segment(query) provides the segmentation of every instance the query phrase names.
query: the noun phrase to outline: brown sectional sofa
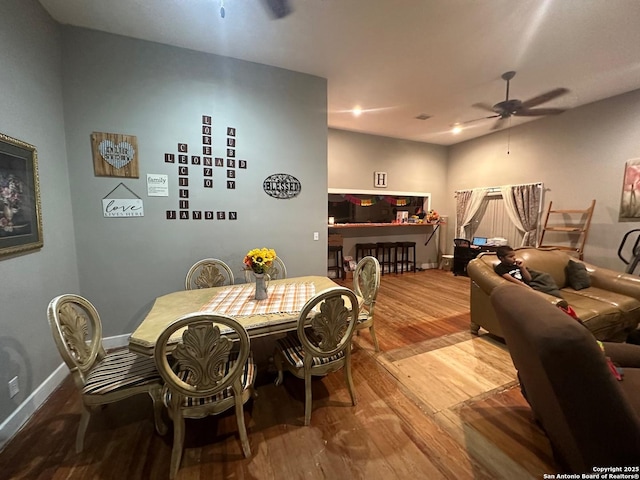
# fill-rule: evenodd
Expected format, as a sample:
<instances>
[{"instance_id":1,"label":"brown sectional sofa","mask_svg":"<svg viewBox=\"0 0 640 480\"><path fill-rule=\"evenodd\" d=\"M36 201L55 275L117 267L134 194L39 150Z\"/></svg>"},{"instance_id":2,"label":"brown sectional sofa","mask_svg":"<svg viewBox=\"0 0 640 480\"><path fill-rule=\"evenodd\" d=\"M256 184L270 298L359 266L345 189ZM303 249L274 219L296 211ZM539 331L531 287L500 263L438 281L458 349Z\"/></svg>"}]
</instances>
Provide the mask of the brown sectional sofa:
<instances>
[{"instance_id":1,"label":"brown sectional sofa","mask_svg":"<svg viewBox=\"0 0 640 480\"><path fill-rule=\"evenodd\" d=\"M535 419L545 431L553 448L554 456L560 470L576 473L604 472L607 467L618 467L621 474L624 466L636 468L640 463L640 345L603 342L604 354L591 334L584 327L533 291L509 283L493 289L491 300L496 310L508 349L517 370L523 394L532 408ZM622 368L620 380L616 379L606 362L605 355L611 358L614 364ZM637 475L638 469L627 469L633 475Z\"/></svg>"},{"instance_id":2,"label":"brown sectional sofa","mask_svg":"<svg viewBox=\"0 0 640 480\"><path fill-rule=\"evenodd\" d=\"M550 274L559 288L564 298L574 310L583 323L599 341L623 342L631 332L636 329L640 320L640 277L614 271L578 261L563 251L551 248L543 249L525 247L516 249L516 255L524 260L529 269ZM471 281L471 332L477 334L480 327L500 337L504 336L489 297L493 290L500 285L511 283L496 274L493 268L499 261L495 253L487 251L469 263L467 271ZM591 286L580 290L575 290L569 285L565 269L570 260L577 261L585 265ZM557 304L562 299L540 292L535 292L545 298L552 304Z\"/></svg>"}]
</instances>

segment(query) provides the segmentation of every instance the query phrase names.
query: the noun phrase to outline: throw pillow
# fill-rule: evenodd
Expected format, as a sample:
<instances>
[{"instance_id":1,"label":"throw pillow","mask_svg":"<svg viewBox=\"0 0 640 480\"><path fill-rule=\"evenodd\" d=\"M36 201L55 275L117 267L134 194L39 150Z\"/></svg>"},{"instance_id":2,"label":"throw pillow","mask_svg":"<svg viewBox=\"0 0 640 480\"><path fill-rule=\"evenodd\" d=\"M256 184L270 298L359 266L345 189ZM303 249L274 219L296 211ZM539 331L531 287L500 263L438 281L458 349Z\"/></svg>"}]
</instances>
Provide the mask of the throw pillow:
<instances>
[{"instance_id":1,"label":"throw pillow","mask_svg":"<svg viewBox=\"0 0 640 480\"><path fill-rule=\"evenodd\" d=\"M580 290L591 286L590 278L585 266L583 263L572 261L574 260L570 260L565 268L565 273L567 277L567 281L572 288L576 290Z\"/></svg>"}]
</instances>

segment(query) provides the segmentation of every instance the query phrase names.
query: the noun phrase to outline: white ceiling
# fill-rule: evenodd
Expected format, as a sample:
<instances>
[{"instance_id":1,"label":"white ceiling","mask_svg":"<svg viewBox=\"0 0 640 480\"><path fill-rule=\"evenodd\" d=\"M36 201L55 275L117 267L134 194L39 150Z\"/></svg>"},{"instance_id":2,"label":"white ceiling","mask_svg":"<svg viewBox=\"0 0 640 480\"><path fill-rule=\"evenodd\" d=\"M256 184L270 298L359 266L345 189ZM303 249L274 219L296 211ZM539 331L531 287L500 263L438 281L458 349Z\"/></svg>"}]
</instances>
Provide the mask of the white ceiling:
<instances>
[{"instance_id":1,"label":"white ceiling","mask_svg":"<svg viewBox=\"0 0 640 480\"><path fill-rule=\"evenodd\" d=\"M449 133L453 124L489 115L471 105L482 102L492 105L505 99L505 83L500 77L503 72L514 69L518 73L511 82L510 97L525 100L557 87L567 87L571 92L543 106L570 108L640 88L640 0L288 0L293 13L279 20L270 15L265 0L41 0L41 4L58 22L265 64L328 78L328 122L330 127L444 145L449 145L490 133L494 120L474 121L459 135ZM349 111L359 104L364 113L358 118ZM511 118L513 126L535 118ZM420 113L432 116L426 121L415 119ZM225 19L219 15L222 1L225 8Z\"/></svg>"}]
</instances>

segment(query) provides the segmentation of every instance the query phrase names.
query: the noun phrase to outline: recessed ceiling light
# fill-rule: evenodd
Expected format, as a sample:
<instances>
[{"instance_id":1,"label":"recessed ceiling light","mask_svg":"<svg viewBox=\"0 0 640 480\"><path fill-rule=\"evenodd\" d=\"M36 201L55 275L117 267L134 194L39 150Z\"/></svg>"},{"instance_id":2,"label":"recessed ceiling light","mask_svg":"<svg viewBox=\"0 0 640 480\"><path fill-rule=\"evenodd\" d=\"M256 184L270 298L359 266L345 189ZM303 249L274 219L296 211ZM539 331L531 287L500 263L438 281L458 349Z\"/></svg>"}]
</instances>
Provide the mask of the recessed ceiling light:
<instances>
[{"instance_id":1,"label":"recessed ceiling light","mask_svg":"<svg viewBox=\"0 0 640 480\"><path fill-rule=\"evenodd\" d=\"M452 132L453 134L457 134L461 133L462 129L462 127L458 125L456 125L452 128Z\"/></svg>"},{"instance_id":2,"label":"recessed ceiling light","mask_svg":"<svg viewBox=\"0 0 640 480\"><path fill-rule=\"evenodd\" d=\"M430 118L431 118L431 116L425 113L422 113L415 117L417 119L422 120L426 120Z\"/></svg>"},{"instance_id":3,"label":"recessed ceiling light","mask_svg":"<svg viewBox=\"0 0 640 480\"><path fill-rule=\"evenodd\" d=\"M359 106L355 106L352 111L353 115L357 117L361 115L362 111L362 108Z\"/></svg>"}]
</instances>

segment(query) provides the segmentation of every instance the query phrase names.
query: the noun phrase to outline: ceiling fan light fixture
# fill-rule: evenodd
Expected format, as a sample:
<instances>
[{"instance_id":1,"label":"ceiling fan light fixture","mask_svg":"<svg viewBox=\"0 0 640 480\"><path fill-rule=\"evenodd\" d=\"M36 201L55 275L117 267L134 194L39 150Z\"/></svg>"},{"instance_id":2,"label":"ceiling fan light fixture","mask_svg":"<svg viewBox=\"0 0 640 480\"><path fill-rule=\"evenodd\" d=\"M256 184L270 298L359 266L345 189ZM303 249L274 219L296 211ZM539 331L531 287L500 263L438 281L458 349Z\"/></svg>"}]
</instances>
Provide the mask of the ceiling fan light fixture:
<instances>
[{"instance_id":1,"label":"ceiling fan light fixture","mask_svg":"<svg viewBox=\"0 0 640 480\"><path fill-rule=\"evenodd\" d=\"M465 124L474 122L478 120L493 118L498 118L491 130L501 129L505 120L514 117L530 117L560 114L566 110L562 108L531 108L555 99L569 92L567 88L556 88L524 101L517 99L510 98L509 92L510 88L510 82L517 73L514 71L509 71L502 74L501 78L506 81L506 91L505 100L497 103L492 106L485 103L475 103L472 106L494 114L489 116L464 122Z\"/></svg>"}]
</instances>

